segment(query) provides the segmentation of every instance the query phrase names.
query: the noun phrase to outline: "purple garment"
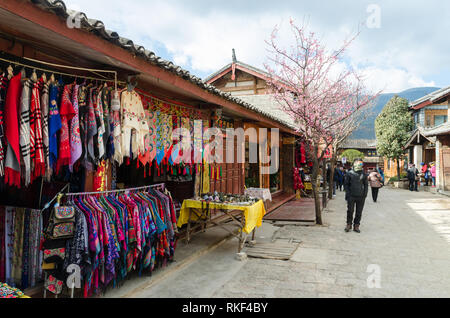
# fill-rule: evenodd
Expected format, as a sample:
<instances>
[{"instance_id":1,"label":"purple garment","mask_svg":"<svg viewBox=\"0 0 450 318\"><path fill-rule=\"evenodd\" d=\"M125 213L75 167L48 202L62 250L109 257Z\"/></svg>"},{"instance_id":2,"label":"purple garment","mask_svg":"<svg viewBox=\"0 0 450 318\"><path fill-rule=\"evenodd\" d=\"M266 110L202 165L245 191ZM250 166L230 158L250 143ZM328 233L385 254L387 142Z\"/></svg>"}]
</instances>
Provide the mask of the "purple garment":
<instances>
[{"instance_id":1,"label":"purple garment","mask_svg":"<svg viewBox=\"0 0 450 318\"><path fill-rule=\"evenodd\" d=\"M72 102L75 114L71 121L70 132L70 139L71 161L69 167L71 172L73 172L73 165L81 158L82 152L82 148L80 132L79 111L78 99L78 95L79 85L74 86L72 97L73 96Z\"/></svg>"}]
</instances>

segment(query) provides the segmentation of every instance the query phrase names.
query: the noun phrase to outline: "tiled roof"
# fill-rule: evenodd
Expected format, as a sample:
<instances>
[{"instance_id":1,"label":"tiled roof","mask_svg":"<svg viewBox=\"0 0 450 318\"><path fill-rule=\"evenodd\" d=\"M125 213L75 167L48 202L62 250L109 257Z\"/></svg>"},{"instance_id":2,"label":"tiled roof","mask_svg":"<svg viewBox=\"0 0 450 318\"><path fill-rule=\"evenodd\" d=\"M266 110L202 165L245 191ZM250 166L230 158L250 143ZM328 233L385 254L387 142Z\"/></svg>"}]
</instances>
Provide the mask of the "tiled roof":
<instances>
[{"instance_id":1,"label":"tiled roof","mask_svg":"<svg viewBox=\"0 0 450 318\"><path fill-rule=\"evenodd\" d=\"M436 127L429 129L427 129L423 131L423 135L431 137L431 136L435 136L447 134L450 134L450 122L446 122L446 123L440 125Z\"/></svg>"},{"instance_id":2,"label":"tiled roof","mask_svg":"<svg viewBox=\"0 0 450 318\"><path fill-rule=\"evenodd\" d=\"M377 143L378 142L374 139L347 139L342 145L340 148L343 149L376 149Z\"/></svg>"},{"instance_id":3,"label":"tiled roof","mask_svg":"<svg viewBox=\"0 0 450 318\"><path fill-rule=\"evenodd\" d=\"M265 71L245 63L240 61L236 61L236 64L253 71L260 74L265 77L270 77L270 74ZM205 82L207 82L209 81L226 70L232 66L232 63L230 63L222 68L218 71L210 75L206 78L205 77Z\"/></svg>"},{"instance_id":4,"label":"tiled roof","mask_svg":"<svg viewBox=\"0 0 450 318\"><path fill-rule=\"evenodd\" d=\"M271 94L266 94L264 95L251 95L239 96L239 98L253 105L263 112L270 112L274 116L278 118L294 129L296 126L295 122L292 117L285 112Z\"/></svg>"},{"instance_id":5,"label":"tiled roof","mask_svg":"<svg viewBox=\"0 0 450 318\"><path fill-rule=\"evenodd\" d=\"M438 100L448 94L450 94L450 85L449 87L443 88L435 91L425 96L410 103L410 107L413 107L418 105L422 103L427 101L434 102Z\"/></svg>"},{"instance_id":6,"label":"tiled roof","mask_svg":"<svg viewBox=\"0 0 450 318\"><path fill-rule=\"evenodd\" d=\"M88 18L84 13L75 11L68 9L63 1L59 0L27 0L43 9L54 13L64 19L66 19L70 16L77 16L80 20L81 28L95 34L104 39L130 52L163 69L173 73L186 80L213 94L244 107L254 112L262 115L292 129L290 124L273 115L269 112L265 112L251 104L218 89L212 85L208 84L200 78L191 74L187 71L171 62L159 57L153 52L140 45L136 44L131 40L126 38L121 37L118 33L107 29L102 21Z\"/></svg>"}]
</instances>

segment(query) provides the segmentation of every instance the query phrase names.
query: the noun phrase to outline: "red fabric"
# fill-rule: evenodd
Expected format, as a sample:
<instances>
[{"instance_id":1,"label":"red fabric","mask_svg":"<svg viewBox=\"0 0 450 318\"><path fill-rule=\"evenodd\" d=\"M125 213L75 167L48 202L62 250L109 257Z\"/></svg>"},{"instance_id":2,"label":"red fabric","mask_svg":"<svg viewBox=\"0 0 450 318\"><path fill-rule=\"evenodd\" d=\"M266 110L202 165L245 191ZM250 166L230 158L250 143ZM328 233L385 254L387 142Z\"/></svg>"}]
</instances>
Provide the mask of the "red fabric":
<instances>
[{"instance_id":1,"label":"red fabric","mask_svg":"<svg viewBox=\"0 0 450 318\"><path fill-rule=\"evenodd\" d=\"M65 166L70 165L71 159L70 137L69 134L69 121L74 117L76 113L71 101L71 93L72 85L66 85L64 88L62 98L60 110L61 121L62 125L60 136L59 155L57 163L56 172L58 173L61 167Z\"/></svg>"},{"instance_id":2,"label":"red fabric","mask_svg":"<svg viewBox=\"0 0 450 318\"><path fill-rule=\"evenodd\" d=\"M45 166L44 149L42 131L42 112L40 102L40 98L39 89L40 83L35 83L32 90L32 94L30 112L30 123L31 145L32 152L31 153L31 159L34 164L34 168L31 177L31 182L32 182L39 177L45 175Z\"/></svg>"},{"instance_id":3,"label":"red fabric","mask_svg":"<svg viewBox=\"0 0 450 318\"><path fill-rule=\"evenodd\" d=\"M304 185L302 181L301 175L299 169L300 168L294 168L294 190L301 190L305 189Z\"/></svg>"},{"instance_id":4,"label":"red fabric","mask_svg":"<svg viewBox=\"0 0 450 318\"><path fill-rule=\"evenodd\" d=\"M12 148L7 148L7 152L12 149L16 160L19 164L20 168L20 156L19 133L19 124L18 117L19 103L22 89L21 80L21 73L11 78L8 88L6 99L4 113L5 111L4 119L6 143ZM20 169L17 171L9 167L5 167L5 183L11 186L15 186L20 188ZM8 153L6 155L8 158Z\"/></svg>"}]
</instances>

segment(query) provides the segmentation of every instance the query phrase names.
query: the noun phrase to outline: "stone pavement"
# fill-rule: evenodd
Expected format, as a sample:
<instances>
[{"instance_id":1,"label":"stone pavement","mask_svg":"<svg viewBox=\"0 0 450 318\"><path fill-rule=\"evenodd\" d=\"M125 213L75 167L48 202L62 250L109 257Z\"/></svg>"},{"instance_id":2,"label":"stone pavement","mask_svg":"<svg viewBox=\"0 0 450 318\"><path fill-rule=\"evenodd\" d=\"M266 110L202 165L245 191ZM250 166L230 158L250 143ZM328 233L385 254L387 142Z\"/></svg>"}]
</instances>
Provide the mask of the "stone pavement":
<instances>
[{"instance_id":1,"label":"stone pavement","mask_svg":"<svg viewBox=\"0 0 450 318\"><path fill-rule=\"evenodd\" d=\"M304 226L294 223L283 222L288 225L275 226L267 221L257 233L257 241L270 241L274 239L295 239L303 241L290 261L255 259L240 261L235 260L236 240L230 240L162 281L133 293L131 297L209 297L242 298L249 297L264 298L281 297L285 298L318 297L450 297L450 198L425 192L414 193L404 190L385 188L380 191L379 203L373 203L369 197L366 202L361 229L362 233L345 233L346 211L343 193L338 193L337 198L330 202L328 211L323 213L326 226ZM368 288L368 279L372 287L377 287L377 282L381 288Z\"/></svg>"},{"instance_id":2,"label":"stone pavement","mask_svg":"<svg viewBox=\"0 0 450 318\"><path fill-rule=\"evenodd\" d=\"M346 219L344 194L339 192L337 198L329 203L329 212L324 212L324 219L328 226L303 227L297 226L284 226L276 233L276 237L301 239L303 243L292 259L287 262L251 259L235 277L213 295L219 297L359 297L450 297L450 198L423 192L415 193L403 190L385 188L380 191L379 203L373 203L369 194L363 216L361 234L344 232ZM373 278L379 272L380 288L368 288L368 277Z\"/></svg>"}]
</instances>

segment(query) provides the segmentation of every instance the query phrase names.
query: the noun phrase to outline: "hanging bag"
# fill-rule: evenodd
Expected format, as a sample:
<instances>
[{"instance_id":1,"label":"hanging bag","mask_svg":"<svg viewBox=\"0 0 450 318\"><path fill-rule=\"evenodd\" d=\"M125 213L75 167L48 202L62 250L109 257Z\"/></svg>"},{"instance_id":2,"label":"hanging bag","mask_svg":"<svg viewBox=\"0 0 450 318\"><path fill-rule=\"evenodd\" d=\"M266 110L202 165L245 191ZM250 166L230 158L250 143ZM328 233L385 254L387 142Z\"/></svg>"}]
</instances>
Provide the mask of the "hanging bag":
<instances>
[{"instance_id":1,"label":"hanging bag","mask_svg":"<svg viewBox=\"0 0 450 318\"><path fill-rule=\"evenodd\" d=\"M59 206L60 198L62 197L58 197L58 202L53 209L52 212L47 230L47 234L50 238L54 239L73 238L74 234L75 224L75 208L68 206Z\"/></svg>"}]
</instances>

